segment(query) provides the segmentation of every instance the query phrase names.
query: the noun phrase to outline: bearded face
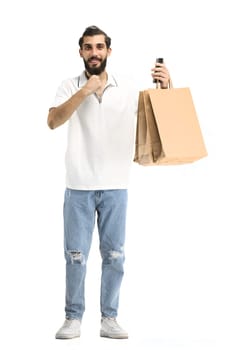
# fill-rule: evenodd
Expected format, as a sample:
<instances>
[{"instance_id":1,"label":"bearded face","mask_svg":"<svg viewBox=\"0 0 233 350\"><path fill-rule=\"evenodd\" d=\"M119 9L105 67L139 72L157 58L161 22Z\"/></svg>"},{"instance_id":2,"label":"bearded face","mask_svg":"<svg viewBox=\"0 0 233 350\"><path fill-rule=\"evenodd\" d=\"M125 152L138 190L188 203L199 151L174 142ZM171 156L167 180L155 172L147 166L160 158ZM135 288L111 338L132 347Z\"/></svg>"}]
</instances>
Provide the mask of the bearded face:
<instances>
[{"instance_id":1,"label":"bearded face","mask_svg":"<svg viewBox=\"0 0 233 350\"><path fill-rule=\"evenodd\" d=\"M92 56L86 60L83 58L84 63L86 71L91 75L99 75L105 70L107 62L107 57L104 59L102 59L96 56Z\"/></svg>"},{"instance_id":2,"label":"bearded face","mask_svg":"<svg viewBox=\"0 0 233 350\"><path fill-rule=\"evenodd\" d=\"M107 48L104 35L100 34L100 35L89 36L85 36L83 40L83 42L79 51L80 55L83 59L85 69L88 75L98 75L102 74L105 70L108 56L111 54L111 48Z\"/></svg>"}]
</instances>

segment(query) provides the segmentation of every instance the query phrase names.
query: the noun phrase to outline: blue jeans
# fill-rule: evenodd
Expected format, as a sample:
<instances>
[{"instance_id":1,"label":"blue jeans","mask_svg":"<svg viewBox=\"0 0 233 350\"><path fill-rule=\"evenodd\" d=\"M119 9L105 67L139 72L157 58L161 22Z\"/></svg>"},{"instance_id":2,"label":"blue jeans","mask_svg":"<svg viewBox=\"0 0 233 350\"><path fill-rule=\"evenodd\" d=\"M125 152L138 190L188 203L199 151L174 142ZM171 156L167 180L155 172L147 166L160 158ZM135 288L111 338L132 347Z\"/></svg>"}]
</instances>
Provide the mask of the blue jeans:
<instances>
[{"instance_id":1,"label":"blue jeans","mask_svg":"<svg viewBox=\"0 0 233 350\"><path fill-rule=\"evenodd\" d=\"M123 266L125 258L124 251L127 201L127 190L109 190L91 191L66 189L65 193L64 208L64 250L66 262L66 307L65 305L66 318L75 319L82 319L85 308L85 301L84 288L86 272L86 265L91 245L92 235L94 230L96 214L97 214L97 224L99 236L99 246L102 259L101 291L100 302L101 315L107 317L116 317L119 303L119 298L120 288L124 272Z\"/></svg>"}]
</instances>

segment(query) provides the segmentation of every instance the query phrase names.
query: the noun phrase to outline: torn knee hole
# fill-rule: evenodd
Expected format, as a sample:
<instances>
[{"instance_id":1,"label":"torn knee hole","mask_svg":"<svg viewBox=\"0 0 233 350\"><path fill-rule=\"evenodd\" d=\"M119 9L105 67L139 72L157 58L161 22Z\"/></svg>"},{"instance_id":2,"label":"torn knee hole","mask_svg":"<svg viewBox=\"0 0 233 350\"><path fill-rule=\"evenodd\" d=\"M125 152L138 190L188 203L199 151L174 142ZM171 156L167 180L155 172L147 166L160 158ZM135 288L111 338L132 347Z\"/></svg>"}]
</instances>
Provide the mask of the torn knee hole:
<instances>
[{"instance_id":1,"label":"torn knee hole","mask_svg":"<svg viewBox=\"0 0 233 350\"><path fill-rule=\"evenodd\" d=\"M85 264L85 256L81 253L83 252L73 250L72 251L68 251L68 254L70 258L71 262L71 264L83 264L81 265Z\"/></svg>"},{"instance_id":2,"label":"torn knee hole","mask_svg":"<svg viewBox=\"0 0 233 350\"><path fill-rule=\"evenodd\" d=\"M124 256L123 249L120 251L112 250L108 253L110 253L110 259L113 260L121 258Z\"/></svg>"}]
</instances>

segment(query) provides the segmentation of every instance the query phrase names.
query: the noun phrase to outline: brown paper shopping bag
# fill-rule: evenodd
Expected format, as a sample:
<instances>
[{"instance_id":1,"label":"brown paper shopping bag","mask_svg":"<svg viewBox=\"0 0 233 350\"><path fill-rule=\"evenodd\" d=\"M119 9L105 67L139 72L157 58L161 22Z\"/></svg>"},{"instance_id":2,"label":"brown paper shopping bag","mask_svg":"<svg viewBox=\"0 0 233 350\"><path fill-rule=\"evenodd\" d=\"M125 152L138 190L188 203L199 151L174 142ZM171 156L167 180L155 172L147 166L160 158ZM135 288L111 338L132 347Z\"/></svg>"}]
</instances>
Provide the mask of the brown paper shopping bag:
<instances>
[{"instance_id":1,"label":"brown paper shopping bag","mask_svg":"<svg viewBox=\"0 0 233 350\"><path fill-rule=\"evenodd\" d=\"M149 89L144 91L140 91L138 105L137 129L134 161L142 165L146 165L179 164L192 162L207 156L207 152L200 127L190 90L189 88L171 88L167 89Z\"/></svg>"}]
</instances>

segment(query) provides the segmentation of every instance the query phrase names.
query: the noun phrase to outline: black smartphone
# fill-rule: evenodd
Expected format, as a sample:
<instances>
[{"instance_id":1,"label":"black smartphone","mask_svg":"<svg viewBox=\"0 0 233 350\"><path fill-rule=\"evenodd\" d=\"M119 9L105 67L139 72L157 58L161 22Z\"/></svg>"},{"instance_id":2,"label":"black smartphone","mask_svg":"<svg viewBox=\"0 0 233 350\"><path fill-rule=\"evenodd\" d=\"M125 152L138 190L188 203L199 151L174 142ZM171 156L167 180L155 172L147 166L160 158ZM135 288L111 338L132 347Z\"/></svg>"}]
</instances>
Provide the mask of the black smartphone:
<instances>
[{"instance_id":1,"label":"black smartphone","mask_svg":"<svg viewBox=\"0 0 233 350\"><path fill-rule=\"evenodd\" d=\"M162 58L156 58L156 63L164 63L164 59ZM157 83L160 81L157 79L153 79L153 83Z\"/></svg>"}]
</instances>

